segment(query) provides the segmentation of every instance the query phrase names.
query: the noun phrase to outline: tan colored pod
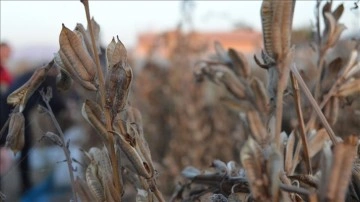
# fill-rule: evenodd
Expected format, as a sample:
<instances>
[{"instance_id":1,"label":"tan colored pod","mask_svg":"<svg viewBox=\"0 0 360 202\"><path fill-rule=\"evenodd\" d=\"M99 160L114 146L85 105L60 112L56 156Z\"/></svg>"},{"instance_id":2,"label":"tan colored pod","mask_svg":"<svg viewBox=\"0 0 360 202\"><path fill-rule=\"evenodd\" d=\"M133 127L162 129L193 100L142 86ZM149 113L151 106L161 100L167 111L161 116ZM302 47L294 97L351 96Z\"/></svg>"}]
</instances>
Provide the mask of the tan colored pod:
<instances>
[{"instance_id":1,"label":"tan colored pod","mask_svg":"<svg viewBox=\"0 0 360 202\"><path fill-rule=\"evenodd\" d=\"M25 120L23 115L20 111L16 113L12 113L10 117L10 119L8 133L6 140L6 147L9 147L14 153L15 156L18 151L21 151L24 146L25 142L24 129L25 131Z\"/></svg>"}]
</instances>

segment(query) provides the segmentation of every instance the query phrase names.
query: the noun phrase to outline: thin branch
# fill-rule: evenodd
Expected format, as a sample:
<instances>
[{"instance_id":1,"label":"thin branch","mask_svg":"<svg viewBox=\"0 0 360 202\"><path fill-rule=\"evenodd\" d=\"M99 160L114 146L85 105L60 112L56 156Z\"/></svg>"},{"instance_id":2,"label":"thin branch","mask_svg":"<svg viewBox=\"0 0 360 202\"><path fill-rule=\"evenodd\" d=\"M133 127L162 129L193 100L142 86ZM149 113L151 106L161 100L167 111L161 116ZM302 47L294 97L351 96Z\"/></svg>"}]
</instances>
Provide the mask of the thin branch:
<instances>
[{"instance_id":1,"label":"thin branch","mask_svg":"<svg viewBox=\"0 0 360 202\"><path fill-rule=\"evenodd\" d=\"M306 189L299 187L291 186L284 184L280 184L280 188L285 191L288 192L295 193L308 196L310 195L310 192Z\"/></svg>"},{"instance_id":2,"label":"thin branch","mask_svg":"<svg viewBox=\"0 0 360 202\"><path fill-rule=\"evenodd\" d=\"M275 134L275 141L276 145L280 152L281 138L280 134L281 132L282 119L283 111L283 98L285 87L285 85L283 84L286 77L285 76L283 72L281 72L279 78L277 86L276 106L276 110L275 115L276 119Z\"/></svg>"},{"instance_id":3,"label":"thin branch","mask_svg":"<svg viewBox=\"0 0 360 202\"><path fill-rule=\"evenodd\" d=\"M333 144L336 145L337 143L337 142L335 134L329 124L321 110L316 101L312 95L310 91L307 87L301 76L296 67L295 64L290 67L291 71L296 78L300 85L306 96L309 100L312 106L316 112L324 126Z\"/></svg>"},{"instance_id":4,"label":"thin branch","mask_svg":"<svg viewBox=\"0 0 360 202\"><path fill-rule=\"evenodd\" d=\"M70 152L66 146L66 144L62 144L61 146L63 150L66 157L71 182L73 195L74 201L77 202L77 196L75 187L75 183L73 170L72 163L72 159L70 155ZM62 141L65 142L64 135L62 130L54 115L50 105L49 104L49 99L48 99L43 91L40 91L42 98L45 103L48 110L49 111L47 111L50 116L52 121L54 124L59 134Z\"/></svg>"},{"instance_id":5,"label":"thin branch","mask_svg":"<svg viewBox=\"0 0 360 202\"><path fill-rule=\"evenodd\" d=\"M320 8L321 0L317 0L316 5L315 11L316 25L316 40L318 47L319 48L321 44L321 37L320 30L321 32L320 25Z\"/></svg>"},{"instance_id":6,"label":"thin branch","mask_svg":"<svg viewBox=\"0 0 360 202\"><path fill-rule=\"evenodd\" d=\"M101 67L97 49L96 46L95 38L91 20L90 15L89 7L89 3L88 0L81 0L82 4L83 3L85 10L87 22L90 30L89 30L91 38L92 44L93 53L97 69L97 73L99 81L100 92L101 104L102 108L105 104L105 87L104 76Z\"/></svg>"},{"instance_id":7,"label":"thin branch","mask_svg":"<svg viewBox=\"0 0 360 202\"><path fill-rule=\"evenodd\" d=\"M308 173L311 174L312 174L312 169L309 152L308 145L307 137L305 132L305 128L303 116L301 106L301 98L298 83L295 77L292 72L290 72L290 76L293 88L294 94L294 99L296 106L296 110L299 124L301 140L303 145L304 151L303 149L304 155L304 157Z\"/></svg>"}]
</instances>

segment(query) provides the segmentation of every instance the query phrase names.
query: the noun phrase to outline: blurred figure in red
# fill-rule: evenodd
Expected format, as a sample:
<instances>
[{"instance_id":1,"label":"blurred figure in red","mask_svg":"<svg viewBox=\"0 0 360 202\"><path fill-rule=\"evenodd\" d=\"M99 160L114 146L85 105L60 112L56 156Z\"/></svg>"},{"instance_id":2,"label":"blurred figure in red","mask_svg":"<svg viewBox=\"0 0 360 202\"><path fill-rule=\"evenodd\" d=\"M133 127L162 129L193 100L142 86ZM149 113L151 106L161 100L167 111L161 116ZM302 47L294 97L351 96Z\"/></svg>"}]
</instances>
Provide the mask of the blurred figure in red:
<instances>
[{"instance_id":1,"label":"blurred figure in red","mask_svg":"<svg viewBox=\"0 0 360 202\"><path fill-rule=\"evenodd\" d=\"M2 95L6 90L11 83L12 81L12 77L7 67L6 66L9 58L11 54L11 50L10 46L6 43L0 43L0 91Z\"/></svg>"},{"instance_id":2,"label":"blurred figure in red","mask_svg":"<svg viewBox=\"0 0 360 202\"><path fill-rule=\"evenodd\" d=\"M10 46L6 43L0 43L0 129L2 128L8 117L8 113L6 99L6 94L5 94L9 86L11 85L12 81L12 77L8 70L7 66L6 66L11 54L11 50ZM5 139L4 135L3 137L0 141L0 180L2 175L7 174L5 173L9 170L12 163L12 160L10 156L10 152L7 148L3 147L3 143Z\"/></svg>"}]
</instances>

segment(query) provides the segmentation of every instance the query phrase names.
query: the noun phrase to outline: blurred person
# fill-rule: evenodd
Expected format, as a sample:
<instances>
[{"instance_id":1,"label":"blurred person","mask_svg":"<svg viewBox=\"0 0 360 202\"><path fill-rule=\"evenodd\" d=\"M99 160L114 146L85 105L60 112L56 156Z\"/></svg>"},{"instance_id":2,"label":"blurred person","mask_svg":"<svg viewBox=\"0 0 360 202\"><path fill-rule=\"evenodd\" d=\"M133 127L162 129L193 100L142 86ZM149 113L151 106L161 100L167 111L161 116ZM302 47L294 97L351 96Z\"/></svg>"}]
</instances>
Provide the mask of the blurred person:
<instances>
[{"instance_id":1,"label":"blurred person","mask_svg":"<svg viewBox=\"0 0 360 202\"><path fill-rule=\"evenodd\" d=\"M11 50L10 46L6 43L2 42L1 44L0 42L0 130L6 121L8 114L6 109L7 107L6 98L5 94L11 84L13 79L7 67L7 63L11 55ZM4 141L1 138L0 142Z\"/></svg>"},{"instance_id":2,"label":"blurred person","mask_svg":"<svg viewBox=\"0 0 360 202\"><path fill-rule=\"evenodd\" d=\"M11 49L9 45L7 43L1 42L0 45L0 129L1 129L6 121L8 116L7 109L6 97L5 93L12 82L12 76L9 71L7 67L7 63L11 55ZM4 147L1 147L1 143L6 139L2 138L0 140L0 177L4 175L10 168L12 163L12 159L10 155L11 155L8 149Z\"/></svg>"},{"instance_id":3,"label":"blurred person","mask_svg":"<svg viewBox=\"0 0 360 202\"><path fill-rule=\"evenodd\" d=\"M7 63L11 55L11 50L10 46L6 43L2 42L1 44L0 42L0 88L1 94L5 93L8 87L11 83L12 81L12 77L7 67Z\"/></svg>"}]
</instances>

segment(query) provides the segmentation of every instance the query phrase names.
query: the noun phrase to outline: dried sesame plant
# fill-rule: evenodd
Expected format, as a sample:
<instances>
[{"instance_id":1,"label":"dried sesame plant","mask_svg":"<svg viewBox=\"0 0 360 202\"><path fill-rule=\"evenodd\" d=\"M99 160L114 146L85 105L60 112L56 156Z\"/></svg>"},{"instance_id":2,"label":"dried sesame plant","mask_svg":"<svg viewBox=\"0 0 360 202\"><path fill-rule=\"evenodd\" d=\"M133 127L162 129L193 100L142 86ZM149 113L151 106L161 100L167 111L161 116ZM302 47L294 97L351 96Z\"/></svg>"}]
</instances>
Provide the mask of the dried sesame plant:
<instances>
[{"instance_id":1,"label":"dried sesame plant","mask_svg":"<svg viewBox=\"0 0 360 202\"><path fill-rule=\"evenodd\" d=\"M154 48L150 50L144 66L141 70L135 72L136 76L134 93L136 98L134 105L138 106L143 115L144 126L153 158L158 163L157 167L161 174L158 179L162 182L159 186L163 193L167 196L171 195L175 186L174 181L180 178L179 174L184 167L190 165L201 167L207 166L215 157L228 161L238 158L237 144L241 140L235 140L235 132L237 128L236 114L222 105L216 104L219 94L224 94L221 89L215 89L213 84L204 82L199 83L194 80L192 70L199 57L205 53L207 47L206 43L196 31L184 32L179 25L177 30L159 34L158 40L154 41ZM156 55L160 48L166 48L169 52L166 62L162 63ZM222 153L217 149L222 147Z\"/></svg>"},{"instance_id":2,"label":"dried sesame plant","mask_svg":"<svg viewBox=\"0 0 360 202\"><path fill-rule=\"evenodd\" d=\"M320 34L320 23L317 23L318 43L317 49L318 53L317 70L315 86L308 86L303 80L293 59L295 48L291 48L292 17L294 12L295 0L284 1L268 0L263 0L261 11L264 41L264 50L262 54L263 63L255 57L255 62L262 68L267 69L267 85L253 76L246 60L243 55L232 49L226 51L219 43L215 43L215 47L218 57L217 61L203 61L196 67L195 76L200 80L206 78L224 88L230 94L222 99L224 104L238 113L240 120L246 129L245 135L246 141L241 147L239 165L235 161L223 162L219 160L214 160L210 168L204 171L191 166L185 168L181 174L189 181L178 187L172 198L173 201L192 201L201 199L211 192L211 201L355 201L360 201L358 136L350 134L335 134L332 129L332 125L337 121L340 108L340 101L360 90L358 85L360 64L357 49L352 50L350 55L345 63L341 57L327 62L327 52L335 47L345 26L338 22L344 10L343 4L332 10L332 1L326 2L322 10L325 24L324 34ZM285 98L289 102L289 96L293 100L297 116L297 123L290 134L281 131L283 115L283 103ZM314 111L306 121L303 114L302 95L308 100Z\"/></svg>"},{"instance_id":3,"label":"dried sesame plant","mask_svg":"<svg viewBox=\"0 0 360 202\"><path fill-rule=\"evenodd\" d=\"M137 189L136 201L164 201L163 197L156 184L155 171L147 142L144 137L140 112L129 104L128 97L131 82L133 78L132 70L127 60L127 52L125 47L118 38L111 41L106 50L107 67L101 67L99 59L99 36L100 28L94 19L90 19L89 0L82 0L85 9L88 26L86 30L82 24L78 24L73 32L63 24L59 39L60 49L55 55L53 60L43 67L36 70L30 80L8 97L7 102L15 107L10 117L9 128L6 145L16 153L24 146L24 118L22 114L28 100L44 80L50 68L57 68L59 72L57 83L58 88L64 90L69 89L74 81L82 86L86 93L83 94L83 104L81 112L83 116L94 129L101 139L104 146L91 148L88 152L84 152L89 161L85 169L85 176L74 178L75 171L69 148L70 142L65 142L63 133L48 103L52 96L52 89L41 90L41 94L46 106L41 110L49 114L56 127L58 134L47 132L43 137L49 139L55 144L63 148L67 160L73 192L72 201L121 201L124 193L124 178L131 182Z\"/></svg>"}]
</instances>

